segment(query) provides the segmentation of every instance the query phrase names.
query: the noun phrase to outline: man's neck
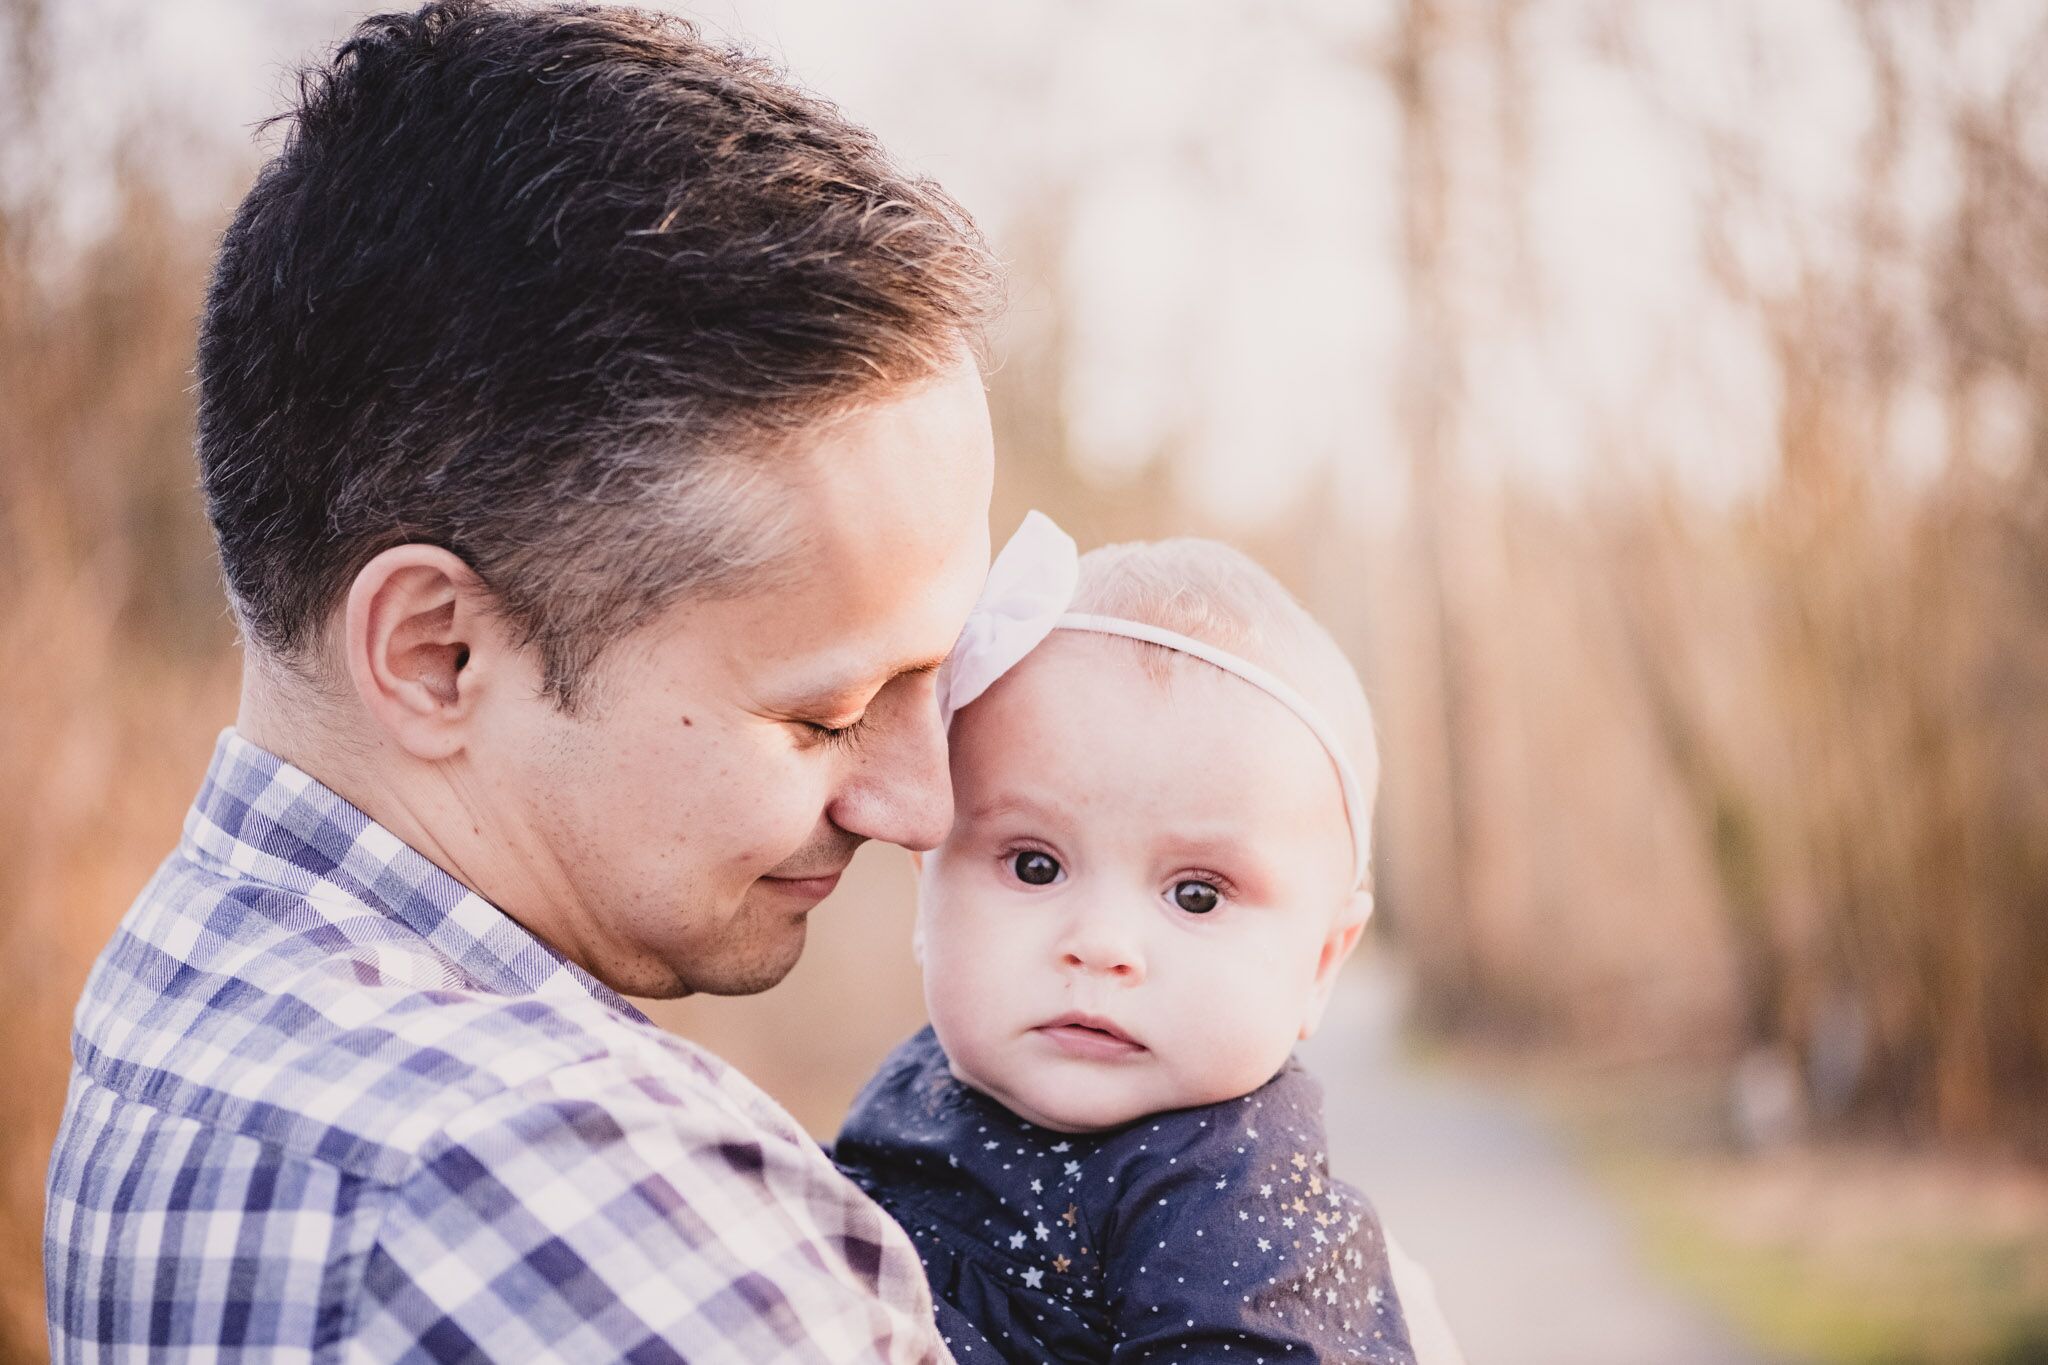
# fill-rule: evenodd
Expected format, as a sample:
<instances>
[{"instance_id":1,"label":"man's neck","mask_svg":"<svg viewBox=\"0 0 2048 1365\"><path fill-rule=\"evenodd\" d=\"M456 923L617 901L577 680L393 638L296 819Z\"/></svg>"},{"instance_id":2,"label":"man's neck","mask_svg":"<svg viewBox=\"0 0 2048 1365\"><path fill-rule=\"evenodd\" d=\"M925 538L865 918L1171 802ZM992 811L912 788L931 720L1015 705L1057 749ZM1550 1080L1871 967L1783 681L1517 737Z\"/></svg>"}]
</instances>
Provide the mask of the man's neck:
<instances>
[{"instance_id":1,"label":"man's neck","mask_svg":"<svg viewBox=\"0 0 2048 1365\"><path fill-rule=\"evenodd\" d=\"M445 872L578 962L584 960L562 924L536 922L545 907L569 901L568 886L556 884L530 856L541 843L504 827L507 810L485 802L461 755L437 762L423 762L376 732L366 713L349 698L322 692L316 701L305 694L318 683L279 675L276 666L246 659L235 728L242 738L306 772ZM509 895L512 887L529 888L527 898Z\"/></svg>"}]
</instances>

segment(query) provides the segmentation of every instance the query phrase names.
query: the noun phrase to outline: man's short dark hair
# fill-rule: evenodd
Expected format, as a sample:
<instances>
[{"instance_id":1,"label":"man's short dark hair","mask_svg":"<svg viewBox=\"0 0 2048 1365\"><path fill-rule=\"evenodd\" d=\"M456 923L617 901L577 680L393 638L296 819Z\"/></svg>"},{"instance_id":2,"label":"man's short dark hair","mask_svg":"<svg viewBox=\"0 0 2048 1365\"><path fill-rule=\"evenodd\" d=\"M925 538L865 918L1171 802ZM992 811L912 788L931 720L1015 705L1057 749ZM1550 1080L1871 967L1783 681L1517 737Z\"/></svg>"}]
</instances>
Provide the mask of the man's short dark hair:
<instances>
[{"instance_id":1,"label":"man's short dark hair","mask_svg":"<svg viewBox=\"0 0 2048 1365\"><path fill-rule=\"evenodd\" d=\"M252 646L289 662L305 654L354 575L374 555L401 542L437 543L464 558L542 661L547 690L567 708L593 658L683 593L732 591L774 559L781 540L747 473L776 441L835 411L906 389L949 369L994 311L998 271L969 217L935 185L898 170L869 134L756 59L706 43L685 21L639 11L453 1L363 21L327 64L304 71L285 137L226 230L205 309L198 355L200 467L229 593Z\"/></svg>"}]
</instances>

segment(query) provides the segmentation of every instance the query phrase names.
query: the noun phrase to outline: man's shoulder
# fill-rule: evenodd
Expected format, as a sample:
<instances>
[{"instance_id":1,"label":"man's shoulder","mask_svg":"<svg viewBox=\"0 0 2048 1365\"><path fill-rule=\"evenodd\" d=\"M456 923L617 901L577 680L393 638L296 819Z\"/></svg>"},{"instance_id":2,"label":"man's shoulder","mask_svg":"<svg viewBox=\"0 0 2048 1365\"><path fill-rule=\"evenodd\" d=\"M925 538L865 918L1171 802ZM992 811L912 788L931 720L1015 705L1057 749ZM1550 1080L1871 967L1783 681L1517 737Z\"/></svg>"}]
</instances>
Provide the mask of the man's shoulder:
<instances>
[{"instance_id":1,"label":"man's shoulder","mask_svg":"<svg viewBox=\"0 0 2048 1365\"><path fill-rule=\"evenodd\" d=\"M494 1113L571 1089L595 1102L693 1106L738 1129L761 1128L785 1137L795 1124L737 1073L706 1051L575 990L509 996L476 989L451 960L386 915L343 899L304 895L173 859L145 891L95 969L78 1013L73 1049L78 1067L116 1097L260 1140L377 1181L399 1180L447 1124L488 1107Z\"/></svg>"}]
</instances>

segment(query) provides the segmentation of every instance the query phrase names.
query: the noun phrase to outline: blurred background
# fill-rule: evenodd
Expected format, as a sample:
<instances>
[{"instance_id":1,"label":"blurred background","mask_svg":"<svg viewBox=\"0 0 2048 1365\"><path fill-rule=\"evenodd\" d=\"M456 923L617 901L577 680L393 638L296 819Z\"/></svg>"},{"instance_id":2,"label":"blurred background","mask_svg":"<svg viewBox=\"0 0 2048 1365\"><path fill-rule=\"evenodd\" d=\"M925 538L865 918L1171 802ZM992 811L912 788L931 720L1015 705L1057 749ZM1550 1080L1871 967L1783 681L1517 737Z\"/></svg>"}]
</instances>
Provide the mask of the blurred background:
<instances>
[{"instance_id":1,"label":"blurred background","mask_svg":"<svg viewBox=\"0 0 2048 1365\"><path fill-rule=\"evenodd\" d=\"M2048 17L2036 0L1243 0L1239 3L708 2L688 9L710 30L777 57L967 203L1013 268L1013 305L997 342L998 539L1035 505L1090 543L1192 530L1231 539L1270 563L1353 650L1375 700L1385 749L1376 933L1314 1055L1331 1089L1332 1149L1430 1268L1473 1362L2048 1361L2048 81ZM364 11L328 0L0 0L0 1091L0 1360L41 1359L41 1182L65 1087L67 1018L92 958L175 834L217 731L232 718L237 664L190 462L192 336L213 239L263 155L295 61L316 55ZM823 1137L887 1047L922 1021L901 853L873 848L816 918L803 966L768 996L659 1006L660 1018L738 1062Z\"/></svg>"}]
</instances>

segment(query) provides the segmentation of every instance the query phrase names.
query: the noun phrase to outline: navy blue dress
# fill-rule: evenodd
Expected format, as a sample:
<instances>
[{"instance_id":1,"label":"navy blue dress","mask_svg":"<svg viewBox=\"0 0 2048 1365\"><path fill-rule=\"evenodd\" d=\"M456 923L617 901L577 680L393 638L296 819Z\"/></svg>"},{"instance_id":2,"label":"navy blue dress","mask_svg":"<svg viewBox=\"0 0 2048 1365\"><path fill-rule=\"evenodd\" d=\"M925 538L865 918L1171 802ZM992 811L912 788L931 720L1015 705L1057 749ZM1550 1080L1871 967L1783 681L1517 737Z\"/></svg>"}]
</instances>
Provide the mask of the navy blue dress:
<instances>
[{"instance_id":1,"label":"navy blue dress","mask_svg":"<svg viewBox=\"0 0 2048 1365\"><path fill-rule=\"evenodd\" d=\"M1239 1100L1147 1117L1113 1131L1071 1136L1029 1124L954 1078L932 1030L926 1028L895 1051L855 1101L833 1151L840 1166L906 1228L923 1260L951 1349L961 1362L1219 1362L1330 1361L1414 1365L1381 1231L1368 1201L1327 1172L1319 1085L1293 1061L1263 1088Z\"/></svg>"}]
</instances>

